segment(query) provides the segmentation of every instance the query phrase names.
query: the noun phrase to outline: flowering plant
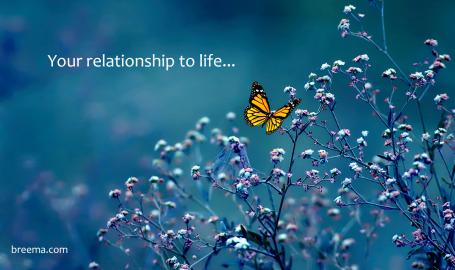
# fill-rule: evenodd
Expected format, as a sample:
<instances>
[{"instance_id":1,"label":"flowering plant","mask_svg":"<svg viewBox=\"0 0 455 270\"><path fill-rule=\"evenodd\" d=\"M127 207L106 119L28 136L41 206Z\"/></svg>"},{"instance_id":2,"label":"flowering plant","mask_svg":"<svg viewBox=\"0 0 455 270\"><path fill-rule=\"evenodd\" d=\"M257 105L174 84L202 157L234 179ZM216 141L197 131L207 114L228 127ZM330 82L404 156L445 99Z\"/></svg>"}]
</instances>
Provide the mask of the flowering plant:
<instances>
[{"instance_id":1,"label":"flowering plant","mask_svg":"<svg viewBox=\"0 0 455 270\"><path fill-rule=\"evenodd\" d=\"M369 73L373 65L368 54L360 54L352 59L352 66L341 60L322 64L319 74L311 73L304 86L305 94L313 96L315 104L306 104L309 108L298 108L289 126L281 127L279 134L290 143L289 149L275 148L270 151L270 165L252 166L247 153L249 140L239 135L235 113L228 113L226 117L231 126L227 134L218 128L209 129L210 120L206 117L201 118L181 142L171 144L162 139L156 143L155 150L160 156L153 161L155 172L148 181L131 176L125 183L125 188L112 190L108 194L118 203L118 211L98 233L99 240L119 248L127 254L138 254L141 246L153 252L151 264L164 269L211 269L233 265L258 269L292 269L294 265L306 262L323 268L329 266L341 269L357 269L356 260L349 254L356 240L352 235L356 225L369 244L389 219L386 214L390 211L400 212L414 230L411 236L399 232L391 238L396 247L408 247L413 267L424 269L455 269L455 254L454 237L455 215L452 200L454 181L452 120L455 111L447 106L449 96L444 92L434 95L434 109L439 120L436 127L429 127L422 114L422 104L431 92L437 91L436 80L450 59L450 55L439 53L437 40L429 39L423 43L430 48L431 59L414 64L415 72L407 74L389 53L384 24L384 1L370 1L380 14L383 40L377 41L364 30L365 14L357 13L354 5L347 5L343 11L347 17L341 20L338 27L342 37L356 37L372 45L390 61L391 67L376 76ZM376 138L366 130L355 132L343 125L343 118L336 113L337 102L335 96L340 87L334 87L334 80L339 78L347 80L347 87L354 92L356 102L366 104L373 113L372 120L376 121L384 128L382 134ZM367 155L368 144L383 144L383 149L372 149L375 153ZM326 217L342 225L341 231L330 228ZM366 186L374 190L376 195L364 194L357 186ZM302 138L313 143L313 148L301 149ZM295 88L286 87L284 92L295 98ZM409 123L415 116L421 125L416 128ZM340 211L348 211L350 219L343 218ZM211 209L221 201L224 209ZM368 211L368 223L360 213ZM374 87L375 83L387 85L381 89ZM297 163L304 167L303 171L297 169ZM363 30L354 30L354 24ZM411 112L414 105L418 113ZM217 158L205 160L209 155ZM93 262L91 268L100 267ZM341 165L337 169L330 164Z\"/></svg>"}]
</instances>

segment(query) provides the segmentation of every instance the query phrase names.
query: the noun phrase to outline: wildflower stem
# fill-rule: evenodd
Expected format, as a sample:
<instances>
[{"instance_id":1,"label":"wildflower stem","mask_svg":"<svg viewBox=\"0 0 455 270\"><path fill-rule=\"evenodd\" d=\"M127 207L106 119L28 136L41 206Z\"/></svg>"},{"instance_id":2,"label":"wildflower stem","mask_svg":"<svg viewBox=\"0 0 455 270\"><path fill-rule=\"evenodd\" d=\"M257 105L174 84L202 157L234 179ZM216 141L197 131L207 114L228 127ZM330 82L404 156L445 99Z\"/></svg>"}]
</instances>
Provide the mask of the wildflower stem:
<instances>
[{"instance_id":1,"label":"wildflower stem","mask_svg":"<svg viewBox=\"0 0 455 270\"><path fill-rule=\"evenodd\" d=\"M381 3L381 21L382 29L383 45L384 51L388 51L386 35L385 24L385 19L384 12L385 6L384 8L385 2L385 0L382 0Z\"/></svg>"},{"instance_id":2,"label":"wildflower stem","mask_svg":"<svg viewBox=\"0 0 455 270\"><path fill-rule=\"evenodd\" d=\"M357 33L351 33L351 35L364 40L373 45L378 50L383 53L399 72L402 77L403 81L409 85L411 85L411 81L410 83L408 76L406 74L397 63L394 59L389 53L387 47L382 47L377 43L370 37L367 37L361 34ZM384 36L383 39L386 40L385 31L383 32ZM381 12L382 14L383 12L383 8Z\"/></svg>"},{"instance_id":3,"label":"wildflower stem","mask_svg":"<svg viewBox=\"0 0 455 270\"><path fill-rule=\"evenodd\" d=\"M257 253L259 253L269 257L274 258L275 256L265 251L260 250L256 248L250 247L249 246L248 250L253 251Z\"/></svg>"},{"instance_id":4,"label":"wildflower stem","mask_svg":"<svg viewBox=\"0 0 455 270\"><path fill-rule=\"evenodd\" d=\"M382 115L382 114L371 101L367 99L365 102L367 103L379 118L383 124L387 127L389 127L388 126ZM354 89L356 89L360 94L360 90L356 84L353 84Z\"/></svg>"},{"instance_id":5,"label":"wildflower stem","mask_svg":"<svg viewBox=\"0 0 455 270\"><path fill-rule=\"evenodd\" d=\"M282 191L277 187L268 181L264 181L264 182L261 181L260 183L264 183L266 184L268 189L269 189L269 187L273 188L280 196L282 193ZM270 197L270 199L272 203L273 204L274 204L273 201L273 197Z\"/></svg>"},{"instance_id":6,"label":"wildflower stem","mask_svg":"<svg viewBox=\"0 0 455 270\"><path fill-rule=\"evenodd\" d=\"M191 194L187 193L185 190L172 175L168 174L164 175L167 177L175 184L176 188L183 197L192 201L204 209L210 214L212 215L216 215L216 213L211 209L209 205L204 203L196 197Z\"/></svg>"},{"instance_id":7,"label":"wildflower stem","mask_svg":"<svg viewBox=\"0 0 455 270\"><path fill-rule=\"evenodd\" d=\"M268 183L266 186L269 198L273 212L277 211L276 210L275 204L274 202L273 195L271 191L270 186ZM277 189L277 188L272 185L270 185L274 188L275 188L278 193L281 194L281 191Z\"/></svg>"},{"instance_id":8,"label":"wildflower stem","mask_svg":"<svg viewBox=\"0 0 455 270\"><path fill-rule=\"evenodd\" d=\"M369 205L380 208L380 209L389 210L400 210L399 208L395 207L388 206L384 205L377 204L372 202L364 201L359 201L361 202L349 203L345 203L344 206L350 206L365 205Z\"/></svg>"},{"instance_id":9,"label":"wildflower stem","mask_svg":"<svg viewBox=\"0 0 455 270\"><path fill-rule=\"evenodd\" d=\"M423 99L427 92L430 88L431 84L428 84L418 99L417 99L419 103L422 99Z\"/></svg>"},{"instance_id":10,"label":"wildflower stem","mask_svg":"<svg viewBox=\"0 0 455 270\"><path fill-rule=\"evenodd\" d=\"M447 198L441 187L436 170L435 171L434 163L430 163L430 171L433 175L440 195L446 202ZM416 101L419 118L422 128L422 132L426 134L427 131L425 123L423 116L421 104L419 100ZM434 156L434 150L430 147L429 143L426 139L424 143L424 145L427 153L433 160Z\"/></svg>"},{"instance_id":11,"label":"wildflower stem","mask_svg":"<svg viewBox=\"0 0 455 270\"><path fill-rule=\"evenodd\" d=\"M200 258L192 264L190 266L190 268L196 267L195 266L209 257L214 254L214 253L219 251L219 250L215 249L213 250L207 254Z\"/></svg>"},{"instance_id":12,"label":"wildflower stem","mask_svg":"<svg viewBox=\"0 0 455 270\"><path fill-rule=\"evenodd\" d=\"M444 156L441 151L439 147L438 150L438 152L443 162L445 168L448 174L449 178L451 181L452 182L453 182L453 178L454 176L452 172L451 172L447 163Z\"/></svg>"},{"instance_id":13,"label":"wildflower stem","mask_svg":"<svg viewBox=\"0 0 455 270\"><path fill-rule=\"evenodd\" d=\"M334 120L338 130L341 130L341 127L337 118L335 114L334 109L332 106L329 106L329 109ZM350 145L345 136L343 136L342 140L344 141L347 146L348 146L349 150L354 157L357 158L356 154L355 154Z\"/></svg>"}]
</instances>

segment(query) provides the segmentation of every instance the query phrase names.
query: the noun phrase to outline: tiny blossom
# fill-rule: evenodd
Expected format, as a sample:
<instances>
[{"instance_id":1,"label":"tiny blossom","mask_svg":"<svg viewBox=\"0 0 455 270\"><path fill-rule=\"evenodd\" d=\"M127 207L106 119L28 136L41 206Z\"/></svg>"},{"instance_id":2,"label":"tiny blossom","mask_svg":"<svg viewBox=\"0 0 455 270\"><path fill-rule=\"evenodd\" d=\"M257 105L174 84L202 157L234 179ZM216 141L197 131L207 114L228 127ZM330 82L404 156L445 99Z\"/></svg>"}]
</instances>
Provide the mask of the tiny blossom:
<instances>
[{"instance_id":1,"label":"tiny blossom","mask_svg":"<svg viewBox=\"0 0 455 270\"><path fill-rule=\"evenodd\" d=\"M229 246L234 245L234 249L237 250L242 250L247 249L251 246L250 245L246 239L242 237L239 237L235 236L226 240L226 246Z\"/></svg>"},{"instance_id":2,"label":"tiny blossom","mask_svg":"<svg viewBox=\"0 0 455 270\"><path fill-rule=\"evenodd\" d=\"M286 233L282 233L280 234L279 234L277 238L278 238L278 242L286 242L288 239L288 235Z\"/></svg>"},{"instance_id":3,"label":"tiny blossom","mask_svg":"<svg viewBox=\"0 0 455 270\"><path fill-rule=\"evenodd\" d=\"M268 215L272 213L272 210L269 208L265 207L261 205L259 205L258 208L260 214L263 215Z\"/></svg>"},{"instance_id":4,"label":"tiny blossom","mask_svg":"<svg viewBox=\"0 0 455 270\"><path fill-rule=\"evenodd\" d=\"M341 173L341 171L340 170L336 168L332 168L330 171L330 173L334 176L340 175Z\"/></svg>"},{"instance_id":5,"label":"tiny blossom","mask_svg":"<svg viewBox=\"0 0 455 270\"><path fill-rule=\"evenodd\" d=\"M342 138L350 136L351 134L349 129L342 129L337 132L338 137L335 139L338 140Z\"/></svg>"},{"instance_id":6,"label":"tiny blossom","mask_svg":"<svg viewBox=\"0 0 455 270\"><path fill-rule=\"evenodd\" d=\"M165 181L161 178L157 176L152 176L151 178L150 176L149 182L152 183L161 183Z\"/></svg>"},{"instance_id":7,"label":"tiny blossom","mask_svg":"<svg viewBox=\"0 0 455 270\"><path fill-rule=\"evenodd\" d=\"M386 182L384 182L388 185L391 185L395 183L396 183L396 179L394 178L387 178Z\"/></svg>"},{"instance_id":8,"label":"tiny blossom","mask_svg":"<svg viewBox=\"0 0 455 270\"><path fill-rule=\"evenodd\" d=\"M335 101L335 97L332 93L326 92L325 91L325 90L321 88L322 89L318 89L315 94L314 99L318 100L322 103L327 105L333 103L334 99Z\"/></svg>"},{"instance_id":9,"label":"tiny blossom","mask_svg":"<svg viewBox=\"0 0 455 270\"><path fill-rule=\"evenodd\" d=\"M104 228L100 228L102 229L99 229L97 233L97 237L99 237L99 241L102 241L105 235L107 234L108 230Z\"/></svg>"},{"instance_id":10,"label":"tiny blossom","mask_svg":"<svg viewBox=\"0 0 455 270\"><path fill-rule=\"evenodd\" d=\"M341 247L339 247L343 250L346 250L355 243L355 240L352 238L346 238L348 239L344 239L341 243Z\"/></svg>"},{"instance_id":11,"label":"tiny blossom","mask_svg":"<svg viewBox=\"0 0 455 270\"><path fill-rule=\"evenodd\" d=\"M295 112L295 114L299 117L306 116L310 113L306 110L302 109L297 109Z\"/></svg>"},{"instance_id":12,"label":"tiny blossom","mask_svg":"<svg viewBox=\"0 0 455 270\"><path fill-rule=\"evenodd\" d=\"M293 223L289 223L286 227L286 230L289 231L294 231L294 232L298 230L298 226L297 225Z\"/></svg>"},{"instance_id":13,"label":"tiny blossom","mask_svg":"<svg viewBox=\"0 0 455 270\"><path fill-rule=\"evenodd\" d=\"M113 198L117 198L120 197L121 193L121 190L117 189L113 189L115 190L111 190L109 193L109 197Z\"/></svg>"},{"instance_id":14,"label":"tiny blossom","mask_svg":"<svg viewBox=\"0 0 455 270\"><path fill-rule=\"evenodd\" d=\"M344 66L346 63L340 60L335 60L335 62L333 62L332 68L332 72L335 73L337 73L340 67L340 66Z\"/></svg>"},{"instance_id":15,"label":"tiny blossom","mask_svg":"<svg viewBox=\"0 0 455 270\"><path fill-rule=\"evenodd\" d=\"M398 247L401 247L406 246L406 241L404 237L405 236L395 234L392 238L393 243Z\"/></svg>"},{"instance_id":16,"label":"tiny blossom","mask_svg":"<svg viewBox=\"0 0 455 270\"><path fill-rule=\"evenodd\" d=\"M205 141L206 137L201 133L197 131L193 130L192 130L188 132L186 136L187 139L194 142L200 142ZM201 126L197 126L202 129L203 127Z\"/></svg>"},{"instance_id":17,"label":"tiny blossom","mask_svg":"<svg viewBox=\"0 0 455 270\"><path fill-rule=\"evenodd\" d=\"M414 80L420 80L424 79L424 76L422 72L417 72L410 74L409 77Z\"/></svg>"},{"instance_id":18,"label":"tiny blossom","mask_svg":"<svg viewBox=\"0 0 455 270\"><path fill-rule=\"evenodd\" d=\"M340 210L337 208L331 208L327 210L327 215L332 217L336 217L340 215Z\"/></svg>"},{"instance_id":19,"label":"tiny blossom","mask_svg":"<svg viewBox=\"0 0 455 270\"><path fill-rule=\"evenodd\" d=\"M310 112L308 115L308 120L313 121L313 122L317 120L317 117L318 113L314 112Z\"/></svg>"},{"instance_id":20,"label":"tiny blossom","mask_svg":"<svg viewBox=\"0 0 455 270\"><path fill-rule=\"evenodd\" d=\"M447 54L440 54L437 59L441 61L451 61L451 56Z\"/></svg>"},{"instance_id":21,"label":"tiny blossom","mask_svg":"<svg viewBox=\"0 0 455 270\"><path fill-rule=\"evenodd\" d=\"M411 125L407 124L401 124L398 126L398 130L412 131L412 129L413 129Z\"/></svg>"},{"instance_id":22,"label":"tiny blossom","mask_svg":"<svg viewBox=\"0 0 455 270\"><path fill-rule=\"evenodd\" d=\"M326 75L316 78L316 81L322 83L326 83L331 82L331 77L327 75Z\"/></svg>"},{"instance_id":23,"label":"tiny blossom","mask_svg":"<svg viewBox=\"0 0 455 270\"><path fill-rule=\"evenodd\" d=\"M210 216L208 220L207 219L207 223L214 223L218 221L219 219L219 217L215 215L216 216Z\"/></svg>"},{"instance_id":24,"label":"tiny blossom","mask_svg":"<svg viewBox=\"0 0 455 270\"><path fill-rule=\"evenodd\" d=\"M445 256L444 254L444 259L450 264L453 266L455 265L455 256L451 254L446 254Z\"/></svg>"},{"instance_id":25,"label":"tiny blossom","mask_svg":"<svg viewBox=\"0 0 455 270\"><path fill-rule=\"evenodd\" d=\"M411 203L408 208L409 208L409 211L416 213L423 210L427 209L426 202L426 197L424 196L420 196L422 197L418 198Z\"/></svg>"},{"instance_id":26,"label":"tiny blossom","mask_svg":"<svg viewBox=\"0 0 455 270\"><path fill-rule=\"evenodd\" d=\"M342 200L341 196L339 196L334 199L335 204L339 206L343 206L344 204L343 200Z\"/></svg>"},{"instance_id":27,"label":"tiny blossom","mask_svg":"<svg viewBox=\"0 0 455 270\"><path fill-rule=\"evenodd\" d=\"M156 151L161 150L163 147L167 145L167 142L165 140L161 139L155 144L154 149Z\"/></svg>"},{"instance_id":28,"label":"tiny blossom","mask_svg":"<svg viewBox=\"0 0 455 270\"><path fill-rule=\"evenodd\" d=\"M373 177L377 178L379 174L384 174L385 172L385 170L381 168L378 164L372 163L369 167L370 172Z\"/></svg>"},{"instance_id":29,"label":"tiny blossom","mask_svg":"<svg viewBox=\"0 0 455 270\"><path fill-rule=\"evenodd\" d=\"M434 99L434 102L439 105L443 103L442 102L447 100L449 99L449 95L448 97L447 93L443 93L441 94L437 94Z\"/></svg>"},{"instance_id":30,"label":"tiny blossom","mask_svg":"<svg viewBox=\"0 0 455 270\"><path fill-rule=\"evenodd\" d=\"M387 128L382 134L382 137L386 138L390 138L391 134L392 134L390 129ZM398 130L395 128L393 128L394 133L396 131Z\"/></svg>"},{"instance_id":31,"label":"tiny blossom","mask_svg":"<svg viewBox=\"0 0 455 270\"><path fill-rule=\"evenodd\" d=\"M424 45L425 44L432 47L436 47L438 45L438 41L434 39L428 39L424 41Z\"/></svg>"},{"instance_id":32,"label":"tiny blossom","mask_svg":"<svg viewBox=\"0 0 455 270\"><path fill-rule=\"evenodd\" d=\"M341 60L336 60L335 62L334 60L333 66L338 66L336 67L340 66L344 66L345 64L345 62Z\"/></svg>"},{"instance_id":33,"label":"tiny blossom","mask_svg":"<svg viewBox=\"0 0 455 270\"><path fill-rule=\"evenodd\" d=\"M446 68L446 66L443 62L439 60L435 60L428 68L431 70L435 71L439 71L438 70Z\"/></svg>"},{"instance_id":34,"label":"tiny blossom","mask_svg":"<svg viewBox=\"0 0 455 270\"><path fill-rule=\"evenodd\" d=\"M382 73L383 78L384 77L389 78L393 80L397 79L396 73L397 74L395 69L391 68L390 68L386 70Z\"/></svg>"},{"instance_id":35,"label":"tiny blossom","mask_svg":"<svg viewBox=\"0 0 455 270\"><path fill-rule=\"evenodd\" d=\"M358 173L362 172L362 167L361 167L355 162L353 162L349 164L349 166L354 172Z\"/></svg>"},{"instance_id":36,"label":"tiny blossom","mask_svg":"<svg viewBox=\"0 0 455 270\"><path fill-rule=\"evenodd\" d=\"M347 37L345 36L349 33L350 27L350 21L347 19L341 19L338 26L338 29L341 33L342 37Z\"/></svg>"},{"instance_id":37,"label":"tiny blossom","mask_svg":"<svg viewBox=\"0 0 455 270\"><path fill-rule=\"evenodd\" d=\"M185 223L189 223L190 221L195 219L195 216L192 215L188 213L186 213L182 218L182 219Z\"/></svg>"},{"instance_id":38,"label":"tiny blossom","mask_svg":"<svg viewBox=\"0 0 455 270\"><path fill-rule=\"evenodd\" d=\"M200 118L197 123L196 125L196 129L199 130L200 130L205 126L210 123L210 119L208 117L204 116L205 117Z\"/></svg>"},{"instance_id":39,"label":"tiny blossom","mask_svg":"<svg viewBox=\"0 0 455 270\"><path fill-rule=\"evenodd\" d=\"M409 133L407 132L402 132L399 136L399 138L405 141L406 142L412 142L412 140L409 136Z\"/></svg>"},{"instance_id":40,"label":"tiny blossom","mask_svg":"<svg viewBox=\"0 0 455 270\"><path fill-rule=\"evenodd\" d=\"M426 153L422 153L420 154L416 154L414 157L414 161L421 161L425 164L431 164L432 162L432 161L428 154Z\"/></svg>"},{"instance_id":41,"label":"tiny blossom","mask_svg":"<svg viewBox=\"0 0 455 270\"><path fill-rule=\"evenodd\" d=\"M229 136L227 139L227 140L231 145L232 147L232 145L240 143L240 139L238 137L234 136Z\"/></svg>"},{"instance_id":42,"label":"tiny blossom","mask_svg":"<svg viewBox=\"0 0 455 270\"><path fill-rule=\"evenodd\" d=\"M175 189L176 185L174 182L169 180L169 181L166 182L166 189L167 191L171 191Z\"/></svg>"},{"instance_id":43,"label":"tiny blossom","mask_svg":"<svg viewBox=\"0 0 455 270\"><path fill-rule=\"evenodd\" d=\"M319 151L318 149L319 157L322 159L326 159L328 156L328 152L326 150L322 149L320 149Z\"/></svg>"},{"instance_id":44,"label":"tiny blossom","mask_svg":"<svg viewBox=\"0 0 455 270\"><path fill-rule=\"evenodd\" d=\"M426 70L424 73L426 77L430 79L434 78L435 74L433 70Z\"/></svg>"},{"instance_id":45,"label":"tiny blossom","mask_svg":"<svg viewBox=\"0 0 455 270\"><path fill-rule=\"evenodd\" d=\"M443 204L443 211L444 225L444 229L448 231L450 231L454 230L455 222L455 216L454 212L450 207L450 202L447 202Z\"/></svg>"},{"instance_id":46,"label":"tiny blossom","mask_svg":"<svg viewBox=\"0 0 455 270\"><path fill-rule=\"evenodd\" d=\"M270 157L271 161L275 164L282 162L284 160L284 156L285 152L284 149L280 148L274 148L270 153Z\"/></svg>"},{"instance_id":47,"label":"tiny blossom","mask_svg":"<svg viewBox=\"0 0 455 270\"><path fill-rule=\"evenodd\" d=\"M240 183L237 183L235 187L236 187L236 191L239 196L244 199L248 198L249 194L248 189L248 185L244 185L246 184L242 182L238 182Z\"/></svg>"},{"instance_id":48,"label":"tiny blossom","mask_svg":"<svg viewBox=\"0 0 455 270\"><path fill-rule=\"evenodd\" d=\"M320 69L323 70L329 69L331 66L327 63L325 63L321 65Z\"/></svg>"},{"instance_id":49,"label":"tiny blossom","mask_svg":"<svg viewBox=\"0 0 455 270\"><path fill-rule=\"evenodd\" d=\"M107 226L108 228L116 226L116 223L119 221L117 217L111 217L107 222Z\"/></svg>"},{"instance_id":50,"label":"tiny blossom","mask_svg":"<svg viewBox=\"0 0 455 270\"><path fill-rule=\"evenodd\" d=\"M367 142L366 141L363 137L360 137L356 139L356 141L359 145L363 146L367 146Z\"/></svg>"},{"instance_id":51,"label":"tiny blossom","mask_svg":"<svg viewBox=\"0 0 455 270\"><path fill-rule=\"evenodd\" d=\"M425 235L423 233L421 229L418 229L412 233L414 240L418 242L423 241L425 239Z\"/></svg>"},{"instance_id":52,"label":"tiny blossom","mask_svg":"<svg viewBox=\"0 0 455 270\"><path fill-rule=\"evenodd\" d=\"M91 270L96 270L100 269L100 268L99 264L93 261L94 262L90 262L88 268Z\"/></svg>"},{"instance_id":53,"label":"tiny blossom","mask_svg":"<svg viewBox=\"0 0 455 270\"><path fill-rule=\"evenodd\" d=\"M172 175L175 177L179 177L183 174L183 170L180 168L174 168L172 172Z\"/></svg>"},{"instance_id":54,"label":"tiny blossom","mask_svg":"<svg viewBox=\"0 0 455 270\"><path fill-rule=\"evenodd\" d=\"M346 71L347 73L356 74L361 73L363 70L361 68L357 67L349 67Z\"/></svg>"},{"instance_id":55,"label":"tiny blossom","mask_svg":"<svg viewBox=\"0 0 455 270\"><path fill-rule=\"evenodd\" d=\"M125 185L130 191L134 186L134 185L138 183L139 180L135 177L130 177L125 181Z\"/></svg>"},{"instance_id":56,"label":"tiny blossom","mask_svg":"<svg viewBox=\"0 0 455 270\"><path fill-rule=\"evenodd\" d=\"M196 165L191 168L191 175L193 179L193 180L197 180L201 177L200 166Z\"/></svg>"},{"instance_id":57,"label":"tiny blossom","mask_svg":"<svg viewBox=\"0 0 455 270\"><path fill-rule=\"evenodd\" d=\"M289 94L289 96L294 97L295 97L296 93L296 89L295 88L290 86L286 86L283 91L285 91L283 92Z\"/></svg>"},{"instance_id":58,"label":"tiny blossom","mask_svg":"<svg viewBox=\"0 0 455 270\"><path fill-rule=\"evenodd\" d=\"M172 257L165 260L166 264L168 264L171 268L176 269L178 269L179 268L181 264L178 261L177 257L175 256Z\"/></svg>"},{"instance_id":59,"label":"tiny blossom","mask_svg":"<svg viewBox=\"0 0 455 270\"><path fill-rule=\"evenodd\" d=\"M229 163L233 165L239 165L241 160L240 161L240 157L238 156L236 156L232 158Z\"/></svg>"},{"instance_id":60,"label":"tiny blossom","mask_svg":"<svg viewBox=\"0 0 455 270\"><path fill-rule=\"evenodd\" d=\"M448 132L447 131L447 130L443 128L439 128L435 130L434 133L436 135L443 135Z\"/></svg>"},{"instance_id":61,"label":"tiny blossom","mask_svg":"<svg viewBox=\"0 0 455 270\"><path fill-rule=\"evenodd\" d=\"M303 159L305 159L311 157L314 152L315 151L311 149L307 149L303 151L300 155Z\"/></svg>"},{"instance_id":62,"label":"tiny blossom","mask_svg":"<svg viewBox=\"0 0 455 270\"><path fill-rule=\"evenodd\" d=\"M306 175L310 177L317 177L317 175L321 172L317 171L319 170L313 169L312 170L306 171Z\"/></svg>"},{"instance_id":63,"label":"tiny blossom","mask_svg":"<svg viewBox=\"0 0 455 270\"><path fill-rule=\"evenodd\" d=\"M305 83L304 88L306 90L312 90L316 89L315 86L315 82L311 81L313 82L309 82Z\"/></svg>"},{"instance_id":64,"label":"tiny blossom","mask_svg":"<svg viewBox=\"0 0 455 270\"><path fill-rule=\"evenodd\" d=\"M189 265L185 263L186 264L181 264L179 270L189 270L190 269L190 265Z\"/></svg>"},{"instance_id":65,"label":"tiny blossom","mask_svg":"<svg viewBox=\"0 0 455 270\"><path fill-rule=\"evenodd\" d=\"M345 188L349 186L352 182L352 179L350 178L345 178L342 182L342 187Z\"/></svg>"},{"instance_id":66,"label":"tiny blossom","mask_svg":"<svg viewBox=\"0 0 455 270\"><path fill-rule=\"evenodd\" d=\"M247 168L242 168L239 172L239 176L243 178L249 179L253 174L253 169L249 167L245 167Z\"/></svg>"},{"instance_id":67,"label":"tiny blossom","mask_svg":"<svg viewBox=\"0 0 455 270\"><path fill-rule=\"evenodd\" d=\"M233 112L228 112L226 115L226 119L229 120L234 120L236 118L236 114Z\"/></svg>"},{"instance_id":68,"label":"tiny blossom","mask_svg":"<svg viewBox=\"0 0 455 270\"><path fill-rule=\"evenodd\" d=\"M362 61L366 62L369 61L369 56L366 54L362 54L357 56L353 59L354 62L358 62Z\"/></svg>"},{"instance_id":69,"label":"tiny blossom","mask_svg":"<svg viewBox=\"0 0 455 270\"><path fill-rule=\"evenodd\" d=\"M225 181L225 180L229 179L229 177L226 173L222 172L217 175L217 179L221 181Z\"/></svg>"},{"instance_id":70,"label":"tiny blossom","mask_svg":"<svg viewBox=\"0 0 455 270\"><path fill-rule=\"evenodd\" d=\"M351 5L348 5L344 6L343 12L347 14L350 13L356 9L356 7L350 4Z\"/></svg>"},{"instance_id":71,"label":"tiny blossom","mask_svg":"<svg viewBox=\"0 0 455 270\"><path fill-rule=\"evenodd\" d=\"M163 205L168 206L170 208L176 208L176 206L177 206L175 202L171 201L167 201L163 203Z\"/></svg>"}]
</instances>

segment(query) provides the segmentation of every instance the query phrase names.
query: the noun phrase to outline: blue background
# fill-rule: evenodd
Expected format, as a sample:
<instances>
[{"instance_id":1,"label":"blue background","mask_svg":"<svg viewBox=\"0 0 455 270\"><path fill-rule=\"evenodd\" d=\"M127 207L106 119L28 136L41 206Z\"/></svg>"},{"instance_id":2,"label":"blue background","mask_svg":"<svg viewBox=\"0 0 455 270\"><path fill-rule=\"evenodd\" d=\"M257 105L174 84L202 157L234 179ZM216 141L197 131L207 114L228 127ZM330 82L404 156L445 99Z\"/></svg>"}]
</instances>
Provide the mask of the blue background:
<instances>
[{"instance_id":1,"label":"blue background","mask_svg":"<svg viewBox=\"0 0 455 270\"><path fill-rule=\"evenodd\" d=\"M343 7L350 2L332 0L310 1L209 1L57 1L0 1L0 14L0 269L85 269L91 260L99 261L106 269L119 269L129 259L112 248L99 246L94 235L115 209L107 194L110 189L120 186L131 175L147 178L151 175L150 161L153 157L153 145L160 137L172 142L179 141L201 116L210 116L214 125L223 125L226 111L236 112L242 134L253 139L248 152L253 165L263 169L268 168L268 151L275 146L288 147L282 136L266 136L262 130L248 128L240 117L247 102L251 81L257 80L263 83L274 107L286 101L281 89L288 84L296 87L303 98L302 108L314 106L311 95L302 93L309 72L318 70L322 63L342 59L347 62L358 54L368 53L374 65L372 71L378 74L391 65L372 46L353 38L341 39L337 29ZM428 57L428 50L422 43L428 37L439 39L443 53L452 53L455 40L453 28L454 2L449 0L434 1L386 1L386 22L390 51L408 72L412 71L412 63ZM176 56L183 55L196 57L200 53L214 53L228 63L235 63L237 67L228 69L175 68L168 72L157 69L51 69L46 54L94 57L102 53L144 56L154 53ZM380 232L367 260L363 258L362 239L358 238L358 247L353 250L354 260L364 269L407 269L406 252L394 247L391 241L392 234L409 231L408 224L398 215L391 214L392 222ZM357 132L366 128L378 138L381 128L368 117L370 112L366 105L352 102L355 95L341 79L336 85L337 109L343 125ZM71 254L56 256L32 255L10 255L10 245L23 246L69 246ZM380 38L378 13L364 1L351 2L366 14L366 27L374 37ZM453 93L454 78L450 67L436 86L442 91ZM425 99L425 118L430 116L433 92ZM382 141L369 140L371 153L380 149ZM299 149L311 146L311 142L304 142ZM213 206L222 212L223 205ZM375 192L364 190L369 196Z\"/></svg>"}]
</instances>

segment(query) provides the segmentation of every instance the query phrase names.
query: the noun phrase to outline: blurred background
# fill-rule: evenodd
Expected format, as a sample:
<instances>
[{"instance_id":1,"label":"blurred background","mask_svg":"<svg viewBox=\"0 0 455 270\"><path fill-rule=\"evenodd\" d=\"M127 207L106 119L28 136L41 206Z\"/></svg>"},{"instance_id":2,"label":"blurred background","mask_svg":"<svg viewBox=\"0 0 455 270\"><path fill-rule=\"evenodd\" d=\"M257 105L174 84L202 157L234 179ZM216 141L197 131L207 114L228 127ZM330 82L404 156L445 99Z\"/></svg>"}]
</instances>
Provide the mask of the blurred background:
<instances>
[{"instance_id":1,"label":"blurred background","mask_svg":"<svg viewBox=\"0 0 455 270\"><path fill-rule=\"evenodd\" d=\"M46 1L0 1L0 224L0 269L86 269L89 262L95 260L107 269L120 269L129 259L112 248L100 247L96 238L97 230L116 209L106 194L109 190L122 185L129 176L150 177L154 143L161 137L172 143L181 140L201 116L209 116L214 126L223 125L226 112L235 112L241 133L252 139L248 151L253 166L265 169L269 167L268 152L275 147L287 147L280 135L266 136L264 130L248 128L242 118L243 109L247 104L251 81L260 81L267 91L274 108L287 101L282 91L287 84L296 87L303 100L302 107L315 109L311 93L304 93L303 88L309 72L318 71L321 64L339 59L349 62L358 54L367 53L374 64L372 71L378 74L391 65L374 48L355 38L340 38L337 27L344 5L352 4L365 14L366 29L375 37L380 38L378 13L366 0L349 2L337 0L305 1L292 0L284 1L214 1L206 0L184 1L64 1L50 0ZM427 38L437 38L442 52L452 54L455 41L453 26L454 2L450 0L419 1L386 1L386 23L390 51L408 72L413 70L412 63L429 57L428 49L422 43ZM154 53L176 56L185 55L197 57L198 53L214 53L228 63L235 63L237 67L228 69L173 69L167 72L160 69L51 69L46 54L93 57L102 53L144 56ZM409 269L405 250L396 249L391 242L392 234L409 231L408 224L398 217L392 216L392 222L380 232L380 238L372 244L372 251L366 260L361 247L353 252L364 269ZM355 95L342 79L336 85L337 108L342 124L356 132L366 129L377 136L383 129L369 118L370 112L367 106L351 102ZM21 246L68 246L71 254L55 256L10 254L10 245ZM444 92L453 93L454 78L450 66L435 86ZM381 140L369 140L371 154L381 148ZM425 106L425 117L431 116L432 106ZM433 93L428 95L425 104L432 104ZM312 144L306 142L300 146L300 151ZM381 88L379 76L375 86Z\"/></svg>"}]
</instances>

